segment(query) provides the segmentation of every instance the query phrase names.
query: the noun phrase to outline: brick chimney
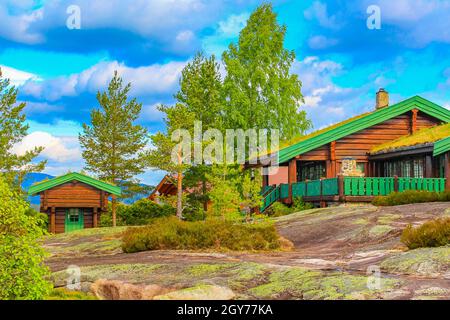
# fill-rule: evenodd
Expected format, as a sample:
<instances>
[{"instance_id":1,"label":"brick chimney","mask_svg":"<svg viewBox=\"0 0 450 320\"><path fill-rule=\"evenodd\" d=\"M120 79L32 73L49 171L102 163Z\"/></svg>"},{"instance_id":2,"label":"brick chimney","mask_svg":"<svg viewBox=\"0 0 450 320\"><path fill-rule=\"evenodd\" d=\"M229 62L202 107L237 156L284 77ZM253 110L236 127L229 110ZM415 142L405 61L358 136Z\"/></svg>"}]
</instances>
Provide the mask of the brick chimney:
<instances>
[{"instance_id":1,"label":"brick chimney","mask_svg":"<svg viewBox=\"0 0 450 320\"><path fill-rule=\"evenodd\" d=\"M378 92L376 94L376 109L380 109L388 106L389 104L389 93L382 88L380 88Z\"/></svg>"}]
</instances>

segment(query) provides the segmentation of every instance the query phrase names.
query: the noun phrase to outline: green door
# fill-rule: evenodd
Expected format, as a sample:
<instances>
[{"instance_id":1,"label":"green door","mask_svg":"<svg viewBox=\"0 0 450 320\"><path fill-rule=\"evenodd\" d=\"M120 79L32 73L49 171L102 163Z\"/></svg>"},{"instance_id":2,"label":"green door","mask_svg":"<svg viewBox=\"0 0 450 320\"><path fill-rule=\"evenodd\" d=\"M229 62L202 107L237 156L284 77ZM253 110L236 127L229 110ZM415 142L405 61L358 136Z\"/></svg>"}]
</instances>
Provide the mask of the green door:
<instances>
[{"instance_id":1,"label":"green door","mask_svg":"<svg viewBox=\"0 0 450 320\"><path fill-rule=\"evenodd\" d=\"M84 219L83 210L81 209L74 209L70 208L72 209L66 209L65 224L65 232L69 232L82 229L84 228Z\"/></svg>"}]
</instances>

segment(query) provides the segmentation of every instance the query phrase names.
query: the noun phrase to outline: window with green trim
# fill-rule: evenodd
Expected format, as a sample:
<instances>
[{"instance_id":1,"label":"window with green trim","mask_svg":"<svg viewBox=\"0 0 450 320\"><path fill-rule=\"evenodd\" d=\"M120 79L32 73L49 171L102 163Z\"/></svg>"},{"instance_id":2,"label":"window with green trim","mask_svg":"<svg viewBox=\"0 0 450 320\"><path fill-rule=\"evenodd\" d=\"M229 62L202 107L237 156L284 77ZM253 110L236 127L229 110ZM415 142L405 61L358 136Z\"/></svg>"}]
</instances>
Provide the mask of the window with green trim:
<instances>
[{"instance_id":1,"label":"window with green trim","mask_svg":"<svg viewBox=\"0 0 450 320\"><path fill-rule=\"evenodd\" d=\"M318 162L300 162L300 170L299 181L312 180L318 180L318 179L326 177L326 169L325 162L321 161L316 161Z\"/></svg>"}]
</instances>

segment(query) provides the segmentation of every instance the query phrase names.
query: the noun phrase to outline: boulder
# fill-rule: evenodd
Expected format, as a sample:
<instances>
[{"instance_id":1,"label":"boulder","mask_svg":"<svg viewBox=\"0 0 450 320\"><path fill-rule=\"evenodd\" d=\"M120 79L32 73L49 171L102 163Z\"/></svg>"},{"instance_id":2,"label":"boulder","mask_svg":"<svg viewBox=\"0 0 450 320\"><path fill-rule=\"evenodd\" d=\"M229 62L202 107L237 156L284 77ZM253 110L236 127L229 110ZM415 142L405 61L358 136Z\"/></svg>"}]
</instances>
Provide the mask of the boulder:
<instances>
[{"instance_id":1,"label":"boulder","mask_svg":"<svg viewBox=\"0 0 450 320\"><path fill-rule=\"evenodd\" d=\"M165 294L171 291L171 289L164 288L160 286L152 284L144 286L142 285L135 285L115 280L111 280L99 279L92 284L91 288L91 292L98 298L104 300L151 300L154 296L159 295Z\"/></svg>"}]
</instances>

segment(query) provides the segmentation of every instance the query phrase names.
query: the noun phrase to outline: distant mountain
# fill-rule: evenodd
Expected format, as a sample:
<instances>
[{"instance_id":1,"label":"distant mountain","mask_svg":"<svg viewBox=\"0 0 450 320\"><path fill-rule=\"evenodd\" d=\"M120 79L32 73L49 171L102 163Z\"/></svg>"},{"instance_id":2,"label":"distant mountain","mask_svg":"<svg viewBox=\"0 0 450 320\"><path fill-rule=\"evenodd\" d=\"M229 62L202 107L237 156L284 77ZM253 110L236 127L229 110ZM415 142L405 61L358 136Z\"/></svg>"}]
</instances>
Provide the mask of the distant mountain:
<instances>
[{"instance_id":1,"label":"distant mountain","mask_svg":"<svg viewBox=\"0 0 450 320\"><path fill-rule=\"evenodd\" d=\"M50 179L54 178L54 176L43 173L30 173L26 175L22 184L22 188L26 191L35 183L40 182L46 179ZM40 203L40 197L38 196L31 196L33 197L28 197L28 199L32 205L39 205Z\"/></svg>"},{"instance_id":2,"label":"distant mountain","mask_svg":"<svg viewBox=\"0 0 450 320\"><path fill-rule=\"evenodd\" d=\"M40 182L46 179L51 179L55 177L53 176L48 174L42 173L30 173L26 175L22 184L22 188L26 191L35 183ZM123 200L122 202L126 204L131 204L140 199L148 197L150 193L149 191L148 193L138 194L131 198ZM28 197L28 199L32 205L37 206L40 204L40 197L38 196L31 196L33 197ZM141 184L141 186L150 188L150 186L143 184Z\"/></svg>"}]
</instances>

